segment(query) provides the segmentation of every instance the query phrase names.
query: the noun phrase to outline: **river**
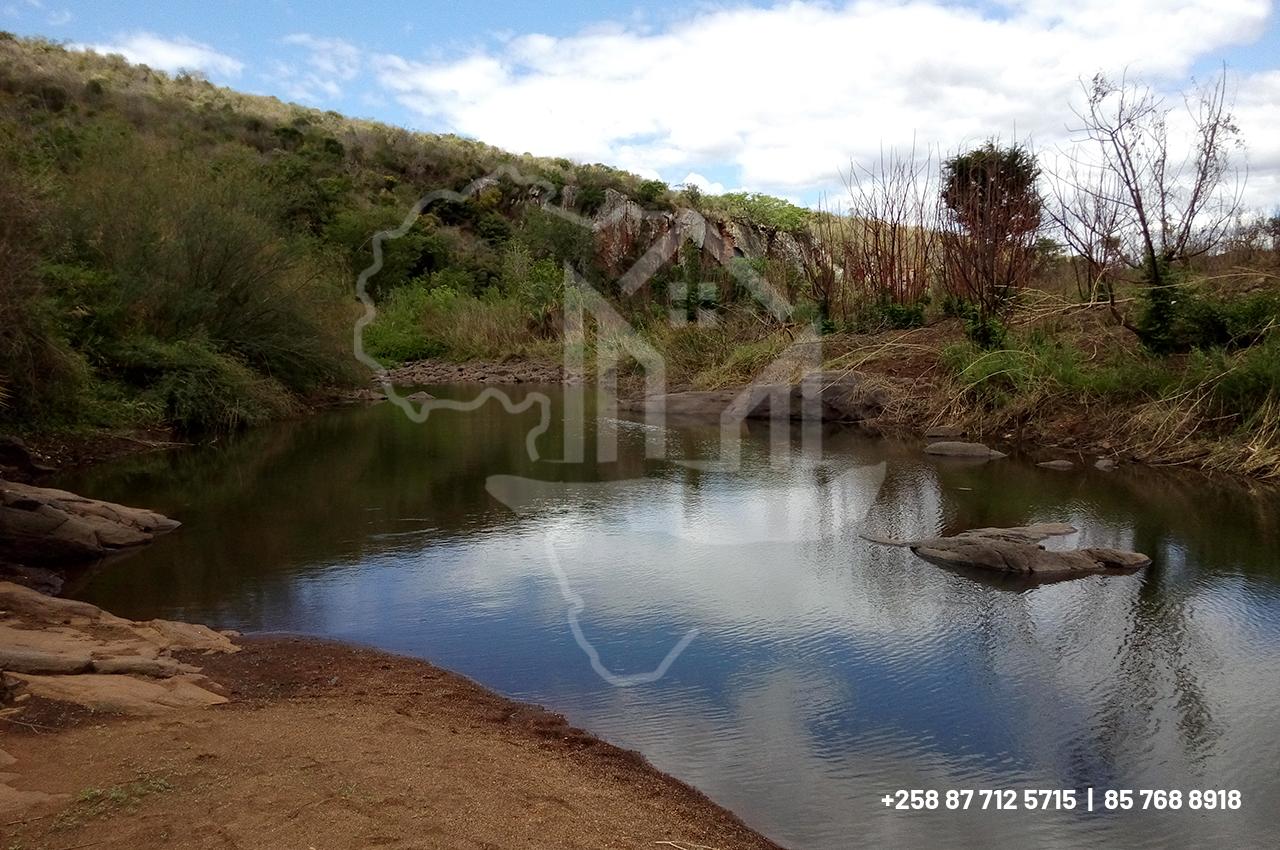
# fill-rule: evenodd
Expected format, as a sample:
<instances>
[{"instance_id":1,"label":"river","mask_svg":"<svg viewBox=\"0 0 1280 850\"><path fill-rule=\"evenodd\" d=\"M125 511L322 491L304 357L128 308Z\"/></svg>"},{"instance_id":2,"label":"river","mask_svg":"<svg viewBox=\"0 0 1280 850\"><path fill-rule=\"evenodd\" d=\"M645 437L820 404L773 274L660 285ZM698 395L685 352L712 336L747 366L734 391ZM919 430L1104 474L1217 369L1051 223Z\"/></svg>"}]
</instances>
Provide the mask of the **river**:
<instances>
[{"instance_id":1,"label":"river","mask_svg":"<svg viewBox=\"0 0 1280 850\"><path fill-rule=\"evenodd\" d=\"M981 464L926 457L914 446L833 429L814 436L754 426L742 433L738 464L724 464L720 431L687 423L661 429L615 417L584 426L585 463L562 463L567 427L559 388L511 387L515 400L546 391L553 414L532 461L524 439L539 420L539 408L512 414L492 402L473 412L437 411L419 425L390 404L330 410L198 448L121 459L64 476L57 484L89 495L157 509L182 520L184 527L144 550L95 570L71 587L71 594L132 618L178 618L249 631L288 631L348 640L427 659L513 697L539 702L702 790L781 844L806 848L861 846L1272 846L1280 823L1280 501L1275 494L1193 475L1134 468L1057 473L1010 459ZM979 580L919 561L909 551L870 544L859 533L917 537L974 527L1067 520L1082 532L1053 545L1107 545L1147 552L1155 563L1141 572L1037 586ZM1016 789L1075 789L1081 800L1073 811L982 811L980 797L966 810L898 811L881 800L896 789ZM1236 789L1244 802L1233 811L1105 811L1105 789ZM476 387L432 387L439 396L472 398ZM1096 788L1098 811L1082 811L1087 788ZM665 458L645 457L656 440L666 445ZM600 445L616 446L616 458L596 459Z\"/></svg>"}]
</instances>

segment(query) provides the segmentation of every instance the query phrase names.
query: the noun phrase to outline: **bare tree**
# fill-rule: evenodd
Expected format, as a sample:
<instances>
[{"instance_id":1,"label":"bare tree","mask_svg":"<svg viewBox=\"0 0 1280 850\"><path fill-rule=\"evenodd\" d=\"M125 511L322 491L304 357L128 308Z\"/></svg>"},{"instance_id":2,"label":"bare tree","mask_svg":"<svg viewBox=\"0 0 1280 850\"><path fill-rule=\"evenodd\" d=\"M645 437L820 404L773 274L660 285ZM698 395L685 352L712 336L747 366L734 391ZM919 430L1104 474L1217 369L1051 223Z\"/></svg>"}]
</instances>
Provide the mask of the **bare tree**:
<instances>
[{"instance_id":1,"label":"bare tree","mask_svg":"<svg viewBox=\"0 0 1280 850\"><path fill-rule=\"evenodd\" d=\"M871 167L852 165L845 181L850 197L847 284L859 287L861 296L880 303L916 304L926 295L938 254L938 242L935 225L936 203L931 197L933 165L931 157L918 158L914 146L905 157L896 152L882 153L878 163Z\"/></svg>"},{"instance_id":2,"label":"bare tree","mask_svg":"<svg viewBox=\"0 0 1280 850\"><path fill-rule=\"evenodd\" d=\"M831 212L819 209L810 220L808 228L796 236L800 263L805 277L808 282L810 294L818 309L820 322L824 325L831 320L837 312L844 318L841 288L847 264L848 240L843 217Z\"/></svg>"},{"instance_id":3,"label":"bare tree","mask_svg":"<svg viewBox=\"0 0 1280 850\"><path fill-rule=\"evenodd\" d=\"M1072 160L1065 173L1055 174L1050 182L1052 195L1046 210L1068 250L1074 254L1071 263L1080 295L1092 302L1104 297L1114 306L1114 280L1117 273L1124 265L1119 235L1123 211L1120 201L1121 189L1116 174L1102 169L1084 167Z\"/></svg>"},{"instance_id":4,"label":"bare tree","mask_svg":"<svg viewBox=\"0 0 1280 850\"><path fill-rule=\"evenodd\" d=\"M1077 111L1083 141L1095 143L1100 155L1100 166L1111 178L1077 182L1077 190L1094 197L1096 205L1120 210L1115 233L1125 260L1153 286L1165 285L1170 265L1213 251L1229 228L1239 207L1241 181L1231 182L1230 151L1239 145L1239 130L1229 109L1226 72L1184 99L1191 143L1184 152L1177 150L1170 140L1171 108L1147 86L1126 81L1113 83L1099 73L1085 88L1087 107Z\"/></svg>"}]
</instances>

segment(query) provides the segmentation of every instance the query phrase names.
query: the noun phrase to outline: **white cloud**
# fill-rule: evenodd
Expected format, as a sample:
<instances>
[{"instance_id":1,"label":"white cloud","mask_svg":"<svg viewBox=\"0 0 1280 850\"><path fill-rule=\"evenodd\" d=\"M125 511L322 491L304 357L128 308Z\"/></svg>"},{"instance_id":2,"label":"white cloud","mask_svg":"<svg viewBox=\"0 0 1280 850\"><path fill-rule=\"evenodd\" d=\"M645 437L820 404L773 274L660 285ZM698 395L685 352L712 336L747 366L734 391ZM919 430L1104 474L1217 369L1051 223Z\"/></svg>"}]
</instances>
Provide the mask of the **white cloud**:
<instances>
[{"instance_id":1,"label":"white cloud","mask_svg":"<svg viewBox=\"0 0 1280 850\"><path fill-rule=\"evenodd\" d=\"M1065 6L1056 0L1007 1L995 12L929 0L867 0L840 7L802 1L774 7L718 9L659 29L604 28L564 37L525 33L461 58L416 60L384 55L374 62L382 86L433 128L463 133L509 149L607 162L627 168L675 175L711 165L737 166L741 183L755 189L789 193L839 185L837 174L853 158L873 158L883 145L936 144L953 146L992 135L1028 137L1043 146L1064 140L1079 79L1100 71L1138 73L1167 88L1181 86L1196 62L1260 34L1270 9L1270 0L1088 0Z\"/></svg>"},{"instance_id":2,"label":"white cloud","mask_svg":"<svg viewBox=\"0 0 1280 850\"><path fill-rule=\"evenodd\" d=\"M701 174L694 172L689 172L680 183L683 185L691 185L696 187L705 194L716 195L724 194L726 190L724 184L720 182L713 182Z\"/></svg>"},{"instance_id":3,"label":"white cloud","mask_svg":"<svg viewBox=\"0 0 1280 850\"><path fill-rule=\"evenodd\" d=\"M320 37L305 33L295 33L285 37L282 42L287 45L304 49L306 54L299 64L276 60L272 65L268 76L281 87L287 98L314 103L342 97L345 84L358 76L362 69L364 62L361 52L357 47L340 38Z\"/></svg>"},{"instance_id":4,"label":"white cloud","mask_svg":"<svg viewBox=\"0 0 1280 850\"><path fill-rule=\"evenodd\" d=\"M1248 172L1245 190L1245 201L1250 207L1280 209L1280 135L1275 131L1280 125L1280 69L1247 76L1241 81L1236 96L1234 113L1242 136L1248 144Z\"/></svg>"},{"instance_id":5,"label":"white cloud","mask_svg":"<svg viewBox=\"0 0 1280 850\"><path fill-rule=\"evenodd\" d=\"M244 67L244 63L207 45L185 37L167 38L148 32L138 32L120 37L114 42L105 44L70 44L71 49L90 50L102 54L120 54L130 61L170 72L198 70L205 73L231 77L239 76Z\"/></svg>"},{"instance_id":6,"label":"white cloud","mask_svg":"<svg viewBox=\"0 0 1280 850\"><path fill-rule=\"evenodd\" d=\"M47 18L47 23L51 26L63 26L70 22L73 18L72 12L61 10L51 13Z\"/></svg>"}]
</instances>

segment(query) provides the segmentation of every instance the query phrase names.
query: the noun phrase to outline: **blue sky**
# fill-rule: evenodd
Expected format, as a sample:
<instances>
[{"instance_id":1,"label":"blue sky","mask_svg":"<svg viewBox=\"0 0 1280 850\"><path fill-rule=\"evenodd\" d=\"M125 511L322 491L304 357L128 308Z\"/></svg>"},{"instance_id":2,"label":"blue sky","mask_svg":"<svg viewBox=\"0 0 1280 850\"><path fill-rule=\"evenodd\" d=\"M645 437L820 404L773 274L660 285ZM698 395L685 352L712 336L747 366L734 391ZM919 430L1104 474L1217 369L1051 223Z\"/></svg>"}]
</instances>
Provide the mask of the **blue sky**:
<instances>
[{"instance_id":1,"label":"blue sky","mask_svg":"<svg viewBox=\"0 0 1280 850\"><path fill-rule=\"evenodd\" d=\"M1137 74L1171 96L1228 64L1247 141L1251 200L1264 206L1280 201L1280 26L1271 0L992 0L981 2L866 0L852 4L796 2L785 4L699 3L678 7L609 0L593 3L303 3L290 0L102 3L57 0L0 0L0 28L124 55L169 70L195 67L219 84L418 129L460 133L514 150L613 164L673 183L696 182L713 191L743 188L775 193L811 204L822 192L838 192L841 170L876 157L884 146L956 147L993 134L1030 139L1042 150L1065 146L1079 79L1100 72Z\"/></svg>"}]
</instances>

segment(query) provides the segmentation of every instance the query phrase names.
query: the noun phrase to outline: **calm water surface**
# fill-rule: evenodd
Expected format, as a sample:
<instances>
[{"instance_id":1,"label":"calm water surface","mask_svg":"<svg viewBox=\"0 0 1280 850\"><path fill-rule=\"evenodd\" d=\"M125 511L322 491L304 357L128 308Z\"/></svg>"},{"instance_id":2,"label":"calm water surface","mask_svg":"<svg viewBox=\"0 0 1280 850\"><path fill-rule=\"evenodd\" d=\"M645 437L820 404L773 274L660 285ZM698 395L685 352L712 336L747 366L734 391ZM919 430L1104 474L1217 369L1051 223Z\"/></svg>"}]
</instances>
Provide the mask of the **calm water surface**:
<instances>
[{"instance_id":1,"label":"calm water surface","mask_svg":"<svg viewBox=\"0 0 1280 850\"><path fill-rule=\"evenodd\" d=\"M617 460L579 465L528 459L524 438L538 414L510 415L492 403L477 413L441 412L416 425L390 405L339 410L245 435L229 444L106 464L60 482L89 495L157 508L184 521L182 530L85 578L73 594L133 618L182 618L245 630L294 631L356 641L432 660L511 696L539 702L693 784L781 843L806 849L857 846L1275 846L1280 823L1280 503L1274 495L1151 470L1057 474L1010 460L981 465L925 459L917 449L836 432L824 434L821 452L803 452L800 434L785 435L789 458L762 428L745 432L738 472L702 463L719 457L719 432L697 425L656 431L617 419L586 428L586 457L595 457L598 438L617 439ZM1151 554L1155 565L1132 576L1091 578L1033 588L978 581L860 539L859 532L910 536L1063 519L1084 530L1065 542L1129 547ZM897 788L1089 788L1239 788L1245 806L1234 812L902 812L885 809L879 797ZM698 634L658 681L619 689L600 677L574 637L570 613L612 674L649 673L691 628ZM565 425L558 410L538 446L544 456L561 459ZM668 460L645 460L645 440L665 440ZM432 388L463 399L476 388Z\"/></svg>"}]
</instances>

